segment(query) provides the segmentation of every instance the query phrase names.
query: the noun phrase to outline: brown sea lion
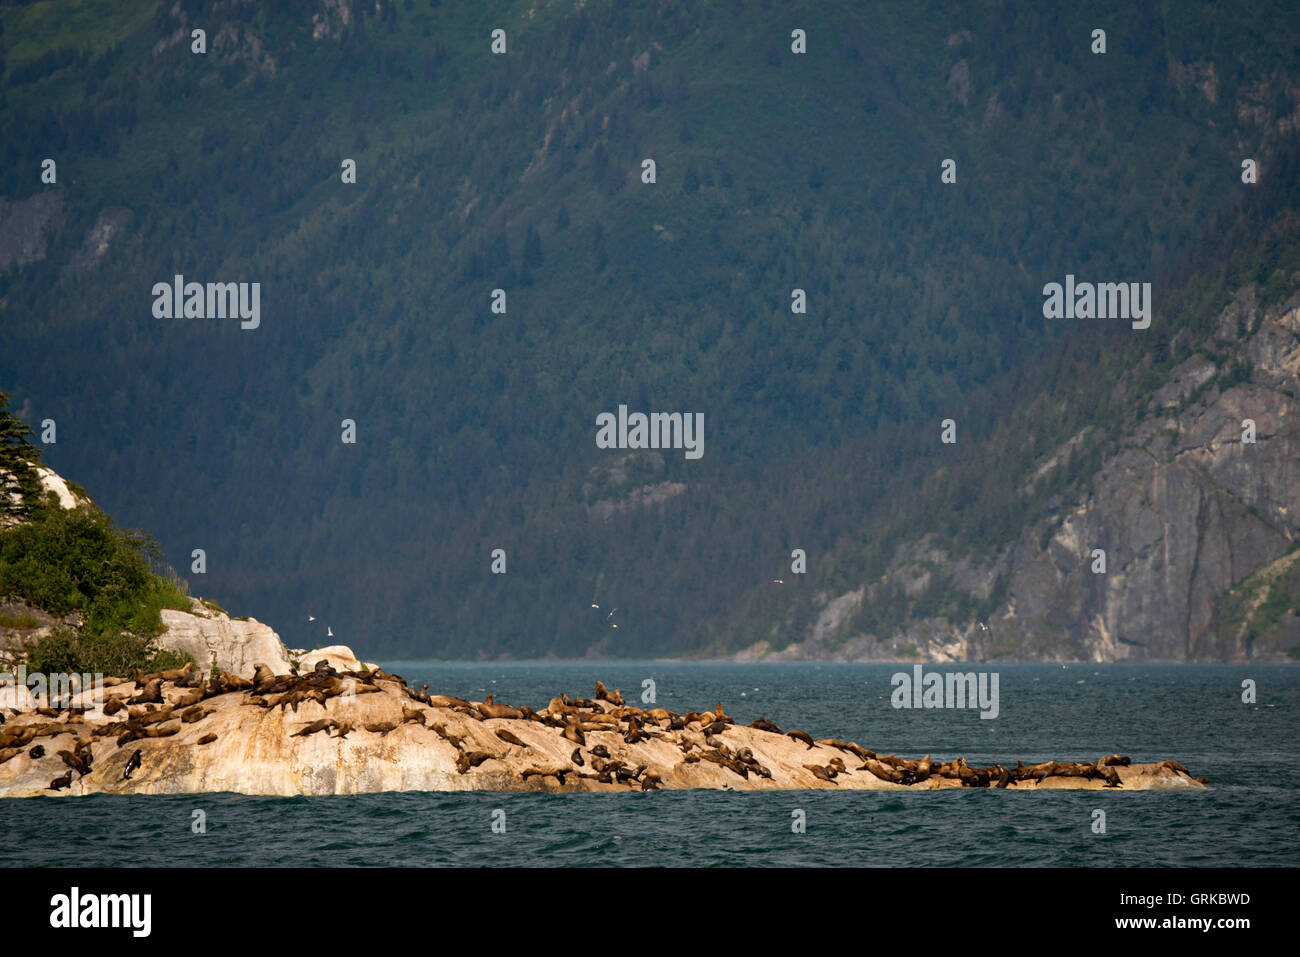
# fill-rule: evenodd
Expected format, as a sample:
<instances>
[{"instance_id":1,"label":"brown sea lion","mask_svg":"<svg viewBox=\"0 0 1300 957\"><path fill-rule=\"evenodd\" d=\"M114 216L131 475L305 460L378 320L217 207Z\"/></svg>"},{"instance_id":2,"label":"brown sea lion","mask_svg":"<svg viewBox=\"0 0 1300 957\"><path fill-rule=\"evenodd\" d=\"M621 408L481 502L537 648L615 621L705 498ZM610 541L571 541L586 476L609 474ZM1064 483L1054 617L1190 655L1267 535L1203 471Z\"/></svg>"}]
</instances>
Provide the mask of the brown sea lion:
<instances>
[{"instance_id":1,"label":"brown sea lion","mask_svg":"<svg viewBox=\"0 0 1300 957\"><path fill-rule=\"evenodd\" d=\"M304 726L298 731L293 734L294 737L306 737L324 730L328 730L334 726L334 721L331 719L319 719Z\"/></svg>"},{"instance_id":2,"label":"brown sea lion","mask_svg":"<svg viewBox=\"0 0 1300 957\"><path fill-rule=\"evenodd\" d=\"M1113 754L1098 759L1096 763L1097 767L1112 766L1130 766L1131 760L1128 756L1122 756L1118 754Z\"/></svg>"},{"instance_id":3,"label":"brown sea lion","mask_svg":"<svg viewBox=\"0 0 1300 957\"><path fill-rule=\"evenodd\" d=\"M812 749L815 743L809 734L797 730L785 731L785 735L793 739L806 744L808 749Z\"/></svg>"},{"instance_id":4,"label":"brown sea lion","mask_svg":"<svg viewBox=\"0 0 1300 957\"><path fill-rule=\"evenodd\" d=\"M65 749L57 752L58 755L69 768L78 772L79 776L83 777L91 771L90 763L82 756Z\"/></svg>"},{"instance_id":5,"label":"brown sea lion","mask_svg":"<svg viewBox=\"0 0 1300 957\"><path fill-rule=\"evenodd\" d=\"M426 714L423 710L407 708L403 706L403 723L416 723L423 726L426 725Z\"/></svg>"},{"instance_id":6,"label":"brown sea lion","mask_svg":"<svg viewBox=\"0 0 1300 957\"><path fill-rule=\"evenodd\" d=\"M509 744L520 747L529 747L529 745L507 729L499 728L495 730L495 736Z\"/></svg>"},{"instance_id":7,"label":"brown sea lion","mask_svg":"<svg viewBox=\"0 0 1300 957\"><path fill-rule=\"evenodd\" d=\"M608 749L605 745L596 745L589 750L592 755L607 759L610 758L610 753Z\"/></svg>"},{"instance_id":8,"label":"brown sea lion","mask_svg":"<svg viewBox=\"0 0 1300 957\"><path fill-rule=\"evenodd\" d=\"M477 706L477 709L484 719L499 718L520 718L518 710L511 706L492 702L493 695L489 694L483 703Z\"/></svg>"},{"instance_id":9,"label":"brown sea lion","mask_svg":"<svg viewBox=\"0 0 1300 957\"><path fill-rule=\"evenodd\" d=\"M378 722L366 723L364 726L367 731L374 733L378 733L384 736L393 730L398 726L397 722L388 721Z\"/></svg>"},{"instance_id":10,"label":"brown sea lion","mask_svg":"<svg viewBox=\"0 0 1300 957\"><path fill-rule=\"evenodd\" d=\"M771 733L779 734L783 733L779 726L765 717L761 717L749 724L749 727Z\"/></svg>"},{"instance_id":11,"label":"brown sea lion","mask_svg":"<svg viewBox=\"0 0 1300 957\"><path fill-rule=\"evenodd\" d=\"M117 713L126 706L120 697L114 697L106 701L103 707L103 714L107 716L111 716Z\"/></svg>"},{"instance_id":12,"label":"brown sea lion","mask_svg":"<svg viewBox=\"0 0 1300 957\"><path fill-rule=\"evenodd\" d=\"M581 746L586 746L586 738L578 722L573 722L565 725L563 733L563 737Z\"/></svg>"},{"instance_id":13,"label":"brown sea lion","mask_svg":"<svg viewBox=\"0 0 1300 957\"><path fill-rule=\"evenodd\" d=\"M128 704L155 703L161 703L163 700L161 691L162 687L162 678L154 678L145 685L144 690L135 696L128 699Z\"/></svg>"},{"instance_id":14,"label":"brown sea lion","mask_svg":"<svg viewBox=\"0 0 1300 957\"><path fill-rule=\"evenodd\" d=\"M851 753L861 760L877 757L875 753L856 744L851 742L845 742L837 739L829 738L827 739L821 739L816 742L819 745L827 746Z\"/></svg>"},{"instance_id":15,"label":"brown sea lion","mask_svg":"<svg viewBox=\"0 0 1300 957\"><path fill-rule=\"evenodd\" d=\"M0 766L18 755L22 753L23 748L12 747L0 749Z\"/></svg>"},{"instance_id":16,"label":"brown sea lion","mask_svg":"<svg viewBox=\"0 0 1300 957\"><path fill-rule=\"evenodd\" d=\"M813 773L814 776L820 780L830 783L835 784L834 777L827 768L817 765L809 765L805 764L803 767Z\"/></svg>"},{"instance_id":17,"label":"brown sea lion","mask_svg":"<svg viewBox=\"0 0 1300 957\"><path fill-rule=\"evenodd\" d=\"M354 731L354 723L348 720L342 721L335 721L333 725L336 738L346 739L348 733Z\"/></svg>"},{"instance_id":18,"label":"brown sea lion","mask_svg":"<svg viewBox=\"0 0 1300 957\"><path fill-rule=\"evenodd\" d=\"M1174 760L1168 760L1160 762L1159 767L1174 771L1179 772L1190 777L1190 774L1184 765Z\"/></svg>"},{"instance_id":19,"label":"brown sea lion","mask_svg":"<svg viewBox=\"0 0 1300 957\"><path fill-rule=\"evenodd\" d=\"M462 774L466 773L470 768L476 767L489 759L495 757L491 753L484 751L472 751L470 752L463 752L457 756L456 763L457 771Z\"/></svg>"},{"instance_id":20,"label":"brown sea lion","mask_svg":"<svg viewBox=\"0 0 1300 957\"><path fill-rule=\"evenodd\" d=\"M215 742L218 737L215 733L209 733L200 738L197 742L198 745L204 745Z\"/></svg>"},{"instance_id":21,"label":"brown sea lion","mask_svg":"<svg viewBox=\"0 0 1300 957\"><path fill-rule=\"evenodd\" d=\"M202 719L207 716L207 712L199 705L194 705L184 711L181 715L181 720L185 723L194 723Z\"/></svg>"},{"instance_id":22,"label":"brown sea lion","mask_svg":"<svg viewBox=\"0 0 1300 957\"><path fill-rule=\"evenodd\" d=\"M642 791L656 790L661 788L662 780L660 774L654 771L647 770L640 777Z\"/></svg>"},{"instance_id":23,"label":"brown sea lion","mask_svg":"<svg viewBox=\"0 0 1300 957\"><path fill-rule=\"evenodd\" d=\"M72 771L70 770L63 775L52 780L47 789L57 791L66 788L70 788L72 783Z\"/></svg>"},{"instance_id":24,"label":"brown sea lion","mask_svg":"<svg viewBox=\"0 0 1300 957\"><path fill-rule=\"evenodd\" d=\"M580 767L585 766L585 763L581 752L581 748L575 748L572 753L570 759L572 763Z\"/></svg>"}]
</instances>

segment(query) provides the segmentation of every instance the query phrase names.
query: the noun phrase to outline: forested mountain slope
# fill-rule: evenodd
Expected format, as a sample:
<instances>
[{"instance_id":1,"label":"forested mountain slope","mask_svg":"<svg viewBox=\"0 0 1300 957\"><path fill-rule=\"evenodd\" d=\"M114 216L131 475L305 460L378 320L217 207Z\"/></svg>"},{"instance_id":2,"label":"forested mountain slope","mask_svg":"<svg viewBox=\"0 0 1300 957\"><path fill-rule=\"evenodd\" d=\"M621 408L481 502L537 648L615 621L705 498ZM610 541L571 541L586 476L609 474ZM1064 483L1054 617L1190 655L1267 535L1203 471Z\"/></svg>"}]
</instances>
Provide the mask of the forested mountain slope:
<instances>
[{"instance_id":1,"label":"forested mountain slope","mask_svg":"<svg viewBox=\"0 0 1300 957\"><path fill-rule=\"evenodd\" d=\"M52 418L58 437L42 453L125 525L151 529L184 574L197 547L207 556L202 591L274 625L291 645L317 645L322 624L370 656L712 655L802 641L838 654L854 638L903 651L915 621L974 621L997 610L1015 584L1009 549L1048 548L1052 508L1080 499L1175 369L1206 347L1229 370L1243 339L1212 343L1224 308L1246 289L1265 312L1294 292L1300 23L1291 4L733 3L181 2L67 8L40 2L4 8L0 116L0 381L33 429ZM924 540L992 574L975 596L866 602L836 628L824 621L827 603L897 570L899 549ZM704 456L598 449L596 416L618 408L704 413ZM1070 275L1093 282L1152 282L1152 325L1139 331L1123 319L1045 319L1042 287ZM260 282L260 321L156 318L152 288L179 274L191 282ZM1092 656L1090 611L1080 605L1058 623L972 654ZM1231 566L1244 575L1277 559L1272 538ZM1057 450L1091 426L1076 455L1031 481ZM1164 629L1185 607L1139 620ZM1241 182L1245 158L1257 161L1258 184ZM507 553L507 574L491 574L494 548ZM793 289L806 291L807 313L791 313ZM204 29L207 53L191 53L192 30ZM791 571L794 548L807 551L806 574ZM806 31L807 53L791 52L793 29ZM44 159L57 161L57 182L41 182ZM956 183L941 182L943 160L956 160ZM491 311L493 289L506 291L507 312ZM355 421L357 443L341 442L344 419ZM1106 29L1106 53L1092 53L1096 28ZM939 441L949 417L958 442Z\"/></svg>"}]
</instances>

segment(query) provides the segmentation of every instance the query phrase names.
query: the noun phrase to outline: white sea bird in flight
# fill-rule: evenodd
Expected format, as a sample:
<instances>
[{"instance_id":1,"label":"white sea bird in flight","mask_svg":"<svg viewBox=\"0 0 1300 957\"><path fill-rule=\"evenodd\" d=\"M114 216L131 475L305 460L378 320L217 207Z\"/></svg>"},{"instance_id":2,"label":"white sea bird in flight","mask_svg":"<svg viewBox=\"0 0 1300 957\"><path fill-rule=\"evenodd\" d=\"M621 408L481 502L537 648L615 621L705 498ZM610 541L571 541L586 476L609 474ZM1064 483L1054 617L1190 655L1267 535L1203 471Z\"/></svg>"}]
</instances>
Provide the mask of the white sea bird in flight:
<instances>
[{"instance_id":1,"label":"white sea bird in flight","mask_svg":"<svg viewBox=\"0 0 1300 957\"><path fill-rule=\"evenodd\" d=\"M607 615L607 619L611 617L616 613L617 609L618 608L615 608Z\"/></svg>"},{"instance_id":2,"label":"white sea bird in flight","mask_svg":"<svg viewBox=\"0 0 1300 957\"><path fill-rule=\"evenodd\" d=\"M334 637L333 633L331 628L327 626L327 637Z\"/></svg>"},{"instance_id":3,"label":"white sea bird in flight","mask_svg":"<svg viewBox=\"0 0 1300 957\"><path fill-rule=\"evenodd\" d=\"M591 607L597 609L600 607L598 604L593 603L592 605L591 603Z\"/></svg>"},{"instance_id":4,"label":"white sea bird in flight","mask_svg":"<svg viewBox=\"0 0 1300 957\"><path fill-rule=\"evenodd\" d=\"M316 620L315 616L311 615L309 615L307 621L311 622Z\"/></svg>"}]
</instances>

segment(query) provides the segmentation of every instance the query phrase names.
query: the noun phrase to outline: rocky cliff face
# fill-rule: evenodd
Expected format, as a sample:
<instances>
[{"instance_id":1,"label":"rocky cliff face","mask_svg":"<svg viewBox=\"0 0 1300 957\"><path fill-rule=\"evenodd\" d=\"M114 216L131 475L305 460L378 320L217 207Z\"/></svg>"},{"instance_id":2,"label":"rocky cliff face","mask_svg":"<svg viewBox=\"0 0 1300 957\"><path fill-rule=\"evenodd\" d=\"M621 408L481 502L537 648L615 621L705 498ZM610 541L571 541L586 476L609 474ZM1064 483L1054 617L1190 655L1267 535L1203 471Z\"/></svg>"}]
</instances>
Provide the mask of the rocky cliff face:
<instances>
[{"instance_id":1,"label":"rocky cliff face","mask_svg":"<svg viewBox=\"0 0 1300 957\"><path fill-rule=\"evenodd\" d=\"M195 599L191 613L163 608L161 615L165 630L156 640L159 647L190 655L199 666L206 670L215 664L219 669L247 678L252 676L257 663L264 663L274 674L288 674L291 669L287 650L276 633L268 626L250 618L234 620L224 612Z\"/></svg>"},{"instance_id":2,"label":"rocky cliff face","mask_svg":"<svg viewBox=\"0 0 1300 957\"><path fill-rule=\"evenodd\" d=\"M995 582L1005 583L1005 601L983 620L926 619L886 636L853 634L851 612L886 583L875 583L829 600L809 636L780 653L783 658L895 659L912 656L937 661L995 658L1028 660L1285 661L1299 648L1300 508L1300 293L1272 312L1261 309L1251 289L1242 291L1220 316L1213 343L1178 367L1090 482L1090 492L1029 526L1019 541L982 564L953 558L926 538L902 547L887 578L911 594L931 586L931 571L938 570L975 599L987 599ZM1081 434L1052 456L1040 472L1060 466L1086 437ZM1094 551L1104 550L1104 572ZM761 657L763 649L750 649L747 657Z\"/></svg>"}]
</instances>

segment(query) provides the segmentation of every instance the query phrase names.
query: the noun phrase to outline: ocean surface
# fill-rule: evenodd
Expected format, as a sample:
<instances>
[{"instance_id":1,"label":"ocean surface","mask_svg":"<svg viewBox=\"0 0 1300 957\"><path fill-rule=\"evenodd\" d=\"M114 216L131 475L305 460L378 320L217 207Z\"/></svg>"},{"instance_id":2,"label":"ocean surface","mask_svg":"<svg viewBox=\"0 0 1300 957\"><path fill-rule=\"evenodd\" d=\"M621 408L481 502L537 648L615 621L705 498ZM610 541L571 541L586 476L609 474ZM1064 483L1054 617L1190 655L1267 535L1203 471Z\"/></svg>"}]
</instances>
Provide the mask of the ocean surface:
<instances>
[{"instance_id":1,"label":"ocean surface","mask_svg":"<svg viewBox=\"0 0 1300 957\"><path fill-rule=\"evenodd\" d=\"M699 664L672 662L457 664L391 662L384 667L433 692L540 707L561 690L590 697L598 678L636 704L646 678L655 681L657 704L679 712L711 708L717 700L741 724L766 715L781 725L910 757L964 755L971 764L1087 760L1118 751L1140 762L1173 758L1212 782L1207 791L1169 792L944 790L913 792L639 792L620 794L395 793L347 797L269 798L229 794L0 800L0 865L11 866L629 866L1300 866L1300 668L1283 666L1172 665L928 665L926 671L985 671L999 674L999 717L981 720L978 710L894 710L889 679L907 666L843 664ZM1258 703L1241 703L1244 679L1257 682ZM191 833L196 809L206 815L206 834ZM791 832L796 810L806 817L806 833ZM1096 809L1105 811L1105 833L1093 832ZM505 812L505 833L492 832L497 809Z\"/></svg>"}]
</instances>

